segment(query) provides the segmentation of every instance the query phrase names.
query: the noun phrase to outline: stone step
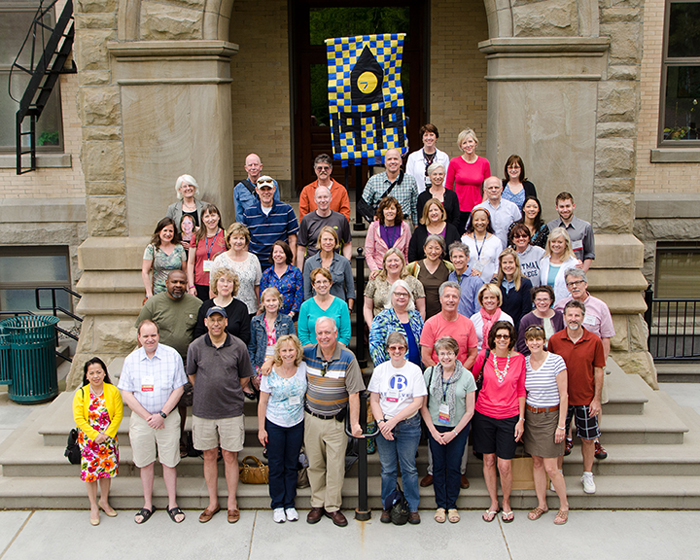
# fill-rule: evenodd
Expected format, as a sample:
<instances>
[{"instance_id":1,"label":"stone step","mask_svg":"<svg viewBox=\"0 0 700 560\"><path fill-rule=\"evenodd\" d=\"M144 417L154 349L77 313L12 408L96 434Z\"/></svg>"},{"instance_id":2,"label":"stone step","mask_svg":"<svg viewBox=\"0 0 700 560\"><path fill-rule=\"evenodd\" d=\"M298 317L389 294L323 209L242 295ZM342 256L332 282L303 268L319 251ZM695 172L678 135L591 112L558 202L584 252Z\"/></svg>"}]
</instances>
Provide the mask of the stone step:
<instances>
[{"instance_id":1,"label":"stone step","mask_svg":"<svg viewBox=\"0 0 700 560\"><path fill-rule=\"evenodd\" d=\"M696 383L700 383L700 363L696 362L685 362L676 361L672 362L659 362L655 364L658 382L667 382L686 383L691 382Z\"/></svg>"}]
</instances>

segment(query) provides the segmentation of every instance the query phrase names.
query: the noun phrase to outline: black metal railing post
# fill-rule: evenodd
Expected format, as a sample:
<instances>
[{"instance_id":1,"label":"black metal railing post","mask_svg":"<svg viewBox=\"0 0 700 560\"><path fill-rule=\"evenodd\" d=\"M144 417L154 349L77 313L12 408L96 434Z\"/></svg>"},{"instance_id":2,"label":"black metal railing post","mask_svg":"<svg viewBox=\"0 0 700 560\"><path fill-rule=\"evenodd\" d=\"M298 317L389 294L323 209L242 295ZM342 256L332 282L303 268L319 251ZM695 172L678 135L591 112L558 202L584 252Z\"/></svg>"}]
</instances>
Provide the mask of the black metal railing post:
<instances>
[{"instance_id":1,"label":"black metal railing post","mask_svg":"<svg viewBox=\"0 0 700 560\"><path fill-rule=\"evenodd\" d=\"M653 314L653 290L652 285L653 284L649 283L647 288L644 293L645 301L647 307L644 316L645 321L648 327L647 349L650 349L651 335L652 330Z\"/></svg>"},{"instance_id":2,"label":"black metal railing post","mask_svg":"<svg viewBox=\"0 0 700 560\"><path fill-rule=\"evenodd\" d=\"M362 180L362 166L361 165L355 165L355 179L356 183L355 187L356 205L356 220L352 227L356 231L363 231L367 228L363 218L359 212L357 212L357 203L362 196L364 188ZM347 181L348 167L346 167L346 188L347 186Z\"/></svg>"},{"instance_id":3,"label":"black metal railing post","mask_svg":"<svg viewBox=\"0 0 700 560\"><path fill-rule=\"evenodd\" d=\"M358 453L358 505L355 511L355 519L359 521L366 521L371 519L371 511L368 505L368 477L367 454L367 440L374 438L379 434L379 430L370 434L366 433L367 427L367 406L368 392L362 391L359 396L360 398L360 424L363 435L359 438ZM346 414L345 430L348 437L353 437L350 419L350 414Z\"/></svg>"},{"instance_id":4,"label":"black metal railing post","mask_svg":"<svg viewBox=\"0 0 700 560\"><path fill-rule=\"evenodd\" d=\"M365 271L365 261L364 252L362 247L358 247L356 259L356 299L355 303L356 325L356 358L361 368L367 367L367 363L365 341L365 324L363 311L364 307Z\"/></svg>"}]
</instances>

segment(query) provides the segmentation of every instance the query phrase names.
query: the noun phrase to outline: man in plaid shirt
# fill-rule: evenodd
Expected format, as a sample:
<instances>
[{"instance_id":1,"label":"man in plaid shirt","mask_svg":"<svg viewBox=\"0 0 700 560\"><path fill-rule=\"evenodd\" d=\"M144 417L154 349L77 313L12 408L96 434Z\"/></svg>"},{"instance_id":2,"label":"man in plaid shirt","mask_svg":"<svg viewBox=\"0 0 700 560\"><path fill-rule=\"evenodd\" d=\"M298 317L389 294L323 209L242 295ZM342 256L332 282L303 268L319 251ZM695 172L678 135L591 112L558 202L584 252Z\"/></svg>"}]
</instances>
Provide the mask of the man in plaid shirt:
<instances>
[{"instance_id":1,"label":"man in plaid shirt","mask_svg":"<svg viewBox=\"0 0 700 560\"><path fill-rule=\"evenodd\" d=\"M397 199L402 209L404 216L409 216L414 226L418 224L417 207L418 189L414 177L401 171L401 155L398 149L389 149L385 154L385 165L386 171L371 177L366 184L362 195L365 202L376 209L385 192L397 181L389 195Z\"/></svg>"}]
</instances>

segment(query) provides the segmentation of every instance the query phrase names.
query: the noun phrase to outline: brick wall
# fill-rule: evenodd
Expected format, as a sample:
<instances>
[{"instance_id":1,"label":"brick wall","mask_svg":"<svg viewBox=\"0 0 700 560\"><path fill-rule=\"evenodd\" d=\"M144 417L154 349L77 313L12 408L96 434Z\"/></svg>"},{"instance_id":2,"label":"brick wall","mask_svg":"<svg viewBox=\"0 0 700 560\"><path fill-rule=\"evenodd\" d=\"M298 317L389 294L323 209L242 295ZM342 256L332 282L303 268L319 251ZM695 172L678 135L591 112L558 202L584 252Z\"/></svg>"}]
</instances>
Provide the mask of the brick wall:
<instances>
[{"instance_id":1,"label":"brick wall","mask_svg":"<svg viewBox=\"0 0 700 560\"><path fill-rule=\"evenodd\" d=\"M15 169L0 169L0 180L3 184L2 197L8 199L31 198L77 198L85 196L85 185L79 157L82 139L81 132L81 125L76 106L76 98L78 87L78 76L74 74L60 76L61 105L63 121L64 153L72 155L72 168L39 168L34 172L18 176Z\"/></svg>"},{"instance_id":2,"label":"brick wall","mask_svg":"<svg viewBox=\"0 0 700 560\"><path fill-rule=\"evenodd\" d=\"M457 136L461 130L468 127L474 129L480 141L478 153L485 156L486 147L487 93L487 64L485 56L477 49L478 42L489 39L485 8L483 0L432 0L431 7L429 90L429 119L440 131L439 147L453 157L462 154L456 144Z\"/></svg>"},{"instance_id":3,"label":"brick wall","mask_svg":"<svg viewBox=\"0 0 700 560\"><path fill-rule=\"evenodd\" d=\"M286 0L267 0L263 2L252 0L236 0L233 4L230 35L230 41L239 45L240 51L232 57L231 70L232 77L233 157L234 179L239 180L245 177L243 166L247 155L253 151L262 158L265 173L278 180L291 181L291 133L288 16Z\"/></svg>"},{"instance_id":4,"label":"brick wall","mask_svg":"<svg viewBox=\"0 0 700 560\"><path fill-rule=\"evenodd\" d=\"M641 101L637 145L637 160L636 193L697 193L700 176L700 166L696 163L650 163L650 150L656 148L659 123L660 85L663 44L663 31L665 4L664 0L646 0L644 7L644 51L641 70Z\"/></svg>"}]
</instances>

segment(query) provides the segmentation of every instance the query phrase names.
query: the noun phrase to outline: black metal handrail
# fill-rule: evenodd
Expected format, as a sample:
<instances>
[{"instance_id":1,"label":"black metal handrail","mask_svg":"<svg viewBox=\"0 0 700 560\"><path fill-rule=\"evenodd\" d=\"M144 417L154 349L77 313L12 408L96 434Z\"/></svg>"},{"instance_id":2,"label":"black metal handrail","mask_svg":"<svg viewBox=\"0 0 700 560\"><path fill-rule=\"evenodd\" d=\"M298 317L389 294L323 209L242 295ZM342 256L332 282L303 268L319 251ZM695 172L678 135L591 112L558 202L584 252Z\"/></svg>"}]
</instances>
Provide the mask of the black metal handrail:
<instances>
[{"instance_id":1,"label":"black metal handrail","mask_svg":"<svg viewBox=\"0 0 700 560\"><path fill-rule=\"evenodd\" d=\"M654 298L652 289L648 288L645 294L647 305L645 317L649 330L648 341L648 348L655 361L660 362L700 360L700 299L690 298Z\"/></svg>"},{"instance_id":2,"label":"black metal handrail","mask_svg":"<svg viewBox=\"0 0 700 560\"><path fill-rule=\"evenodd\" d=\"M356 258L356 285L355 314L356 319L355 324L355 341L356 339L355 354L356 358L361 368L367 367L367 359L366 357L367 351L365 343L365 323L363 310L364 310L365 269L365 259L364 252L362 247L358 247Z\"/></svg>"},{"instance_id":3,"label":"black metal handrail","mask_svg":"<svg viewBox=\"0 0 700 560\"><path fill-rule=\"evenodd\" d=\"M35 305L38 310L47 311L51 311L54 316L58 316L57 313L59 311L77 321L82 323L83 319L77 315L57 304L56 299L56 292L61 291L65 292L74 297L79 299L83 296L65 287L39 287L35 289ZM52 304L48 307L42 306L40 302L40 291L50 291L51 293ZM62 334L76 341L80 338L71 332L56 325L56 330ZM68 361L72 361L70 358L64 357Z\"/></svg>"}]
</instances>

